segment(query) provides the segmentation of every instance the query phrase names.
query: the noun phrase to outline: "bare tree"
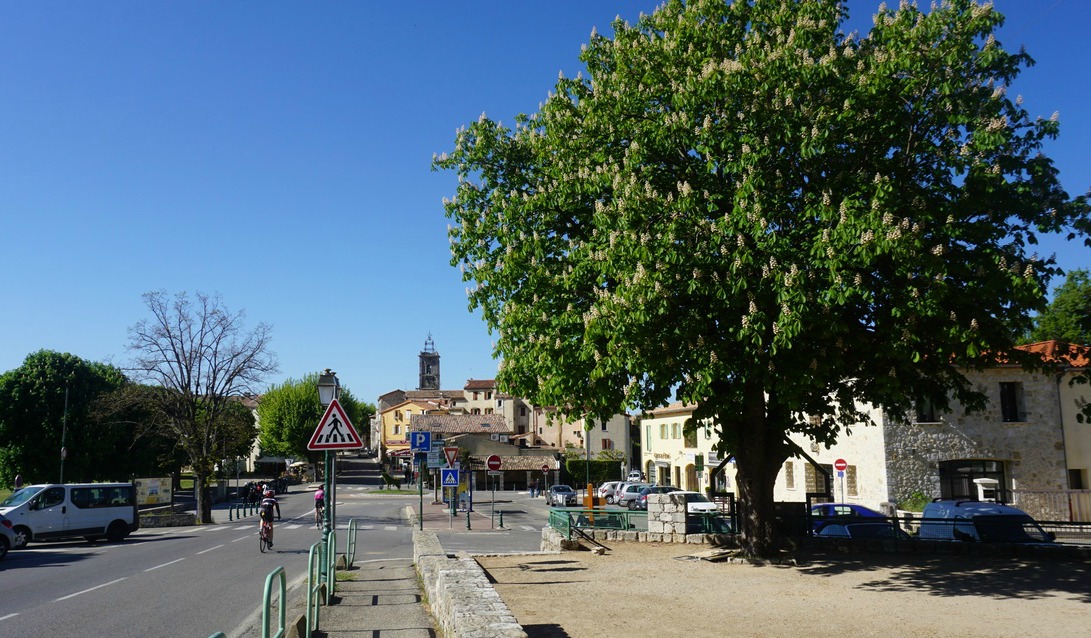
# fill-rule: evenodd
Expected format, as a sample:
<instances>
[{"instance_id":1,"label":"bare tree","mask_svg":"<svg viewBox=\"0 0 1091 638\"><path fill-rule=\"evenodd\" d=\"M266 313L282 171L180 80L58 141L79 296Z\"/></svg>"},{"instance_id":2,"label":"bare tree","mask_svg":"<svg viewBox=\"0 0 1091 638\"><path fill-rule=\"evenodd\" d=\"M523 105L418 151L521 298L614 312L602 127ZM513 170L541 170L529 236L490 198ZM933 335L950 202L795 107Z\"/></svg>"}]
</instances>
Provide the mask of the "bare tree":
<instances>
[{"instance_id":1,"label":"bare tree","mask_svg":"<svg viewBox=\"0 0 1091 638\"><path fill-rule=\"evenodd\" d=\"M231 314L219 297L196 292L193 299L183 292L170 297L163 291L144 293L143 298L152 316L140 321L129 329L129 349L135 354L129 372L162 390L149 393L147 399L156 412L156 419L185 452L194 471L197 523L211 522L211 503L204 498L204 489L232 422L230 404L243 396L255 394L255 388L266 375L277 371L276 357L268 350L272 326L262 322L248 332L243 325L244 313Z\"/></svg>"}]
</instances>

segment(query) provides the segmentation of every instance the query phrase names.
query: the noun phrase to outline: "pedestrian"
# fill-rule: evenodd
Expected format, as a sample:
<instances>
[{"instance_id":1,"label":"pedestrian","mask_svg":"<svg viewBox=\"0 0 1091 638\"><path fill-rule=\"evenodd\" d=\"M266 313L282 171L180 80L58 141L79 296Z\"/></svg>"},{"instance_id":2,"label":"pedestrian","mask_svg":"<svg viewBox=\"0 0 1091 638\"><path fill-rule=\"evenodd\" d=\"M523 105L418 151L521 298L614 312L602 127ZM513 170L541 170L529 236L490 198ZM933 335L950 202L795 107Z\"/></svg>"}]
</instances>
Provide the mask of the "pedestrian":
<instances>
[{"instance_id":1,"label":"pedestrian","mask_svg":"<svg viewBox=\"0 0 1091 638\"><path fill-rule=\"evenodd\" d=\"M533 479L530 486L530 497L534 499L537 495L538 489L538 479Z\"/></svg>"}]
</instances>

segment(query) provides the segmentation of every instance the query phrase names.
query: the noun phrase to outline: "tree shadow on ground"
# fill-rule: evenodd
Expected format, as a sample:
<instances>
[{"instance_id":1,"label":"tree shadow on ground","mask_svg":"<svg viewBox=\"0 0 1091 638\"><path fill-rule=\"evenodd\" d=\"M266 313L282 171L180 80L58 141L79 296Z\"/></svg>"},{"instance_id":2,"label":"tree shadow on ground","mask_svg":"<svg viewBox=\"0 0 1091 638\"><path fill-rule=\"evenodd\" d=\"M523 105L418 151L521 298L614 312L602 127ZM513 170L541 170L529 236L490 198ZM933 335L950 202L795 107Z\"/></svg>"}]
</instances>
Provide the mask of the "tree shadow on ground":
<instances>
[{"instance_id":1,"label":"tree shadow on ground","mask_svg":"<svg viewBox=\"0 0 1091 638\"><path fill-rule=\"evenodd\" d=\"M861 584L870 590L892 592L922 592L938 596L974 595L999 599L1035 599L1064 595L1091 603L1091 563L1059 560L1037 560L1024 558L978 557L942 555L895 555L861 554L853 555L813 554L801 559L800 573L815 576L823 576L880 570L892 570L886 576Z\"/></svg>"}]
</instances>

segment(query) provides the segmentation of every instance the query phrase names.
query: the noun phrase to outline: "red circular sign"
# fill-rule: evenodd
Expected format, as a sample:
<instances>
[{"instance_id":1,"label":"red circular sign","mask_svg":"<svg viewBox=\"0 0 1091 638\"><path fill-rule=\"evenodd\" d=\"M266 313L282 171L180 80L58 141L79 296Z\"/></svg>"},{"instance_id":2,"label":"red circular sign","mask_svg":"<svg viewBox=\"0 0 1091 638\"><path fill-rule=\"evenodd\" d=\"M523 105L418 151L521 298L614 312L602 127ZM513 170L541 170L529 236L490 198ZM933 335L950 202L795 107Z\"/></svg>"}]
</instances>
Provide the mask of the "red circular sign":
<instances>
[{"instance_id":1,"label":"red circular sign","mask_svg":"<svg viewBox=\"0 0 1091 638\"><path fill-rule=\"evenodd\" d=\"M487 459L487 469L494 471L501 469L501 458L497 455L490 455Z\"/></svg>"},{"instance_id":2,"label":"red circular sign","mask_svg":"<svg viewBox=\"0 0 1091 638\"><path fill-rule=\"evenodd\" d=\"M543 465L540 469L544 472L548 472L549 468L549 466L547 465Z\"/></svg>"},{"instance_id":3,"label":"red circular sign","mask_svg":"<svg viewBox=\"0 0 1091 638\"><path fill-rule=\"evenodd\" d=\"M843 459L837 459L834 463L834 468L839 471L843 471L847 469L847 462Z\"/></svg>"}]
</instances>

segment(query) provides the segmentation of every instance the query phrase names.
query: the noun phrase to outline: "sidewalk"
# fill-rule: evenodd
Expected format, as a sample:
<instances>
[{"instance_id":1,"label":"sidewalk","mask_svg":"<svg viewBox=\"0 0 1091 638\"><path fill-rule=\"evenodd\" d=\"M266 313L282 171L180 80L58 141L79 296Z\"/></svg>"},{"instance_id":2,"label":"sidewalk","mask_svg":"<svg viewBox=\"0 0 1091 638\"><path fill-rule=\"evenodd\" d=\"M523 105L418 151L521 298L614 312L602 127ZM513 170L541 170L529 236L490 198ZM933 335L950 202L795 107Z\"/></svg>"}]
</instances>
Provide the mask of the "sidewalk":
<instances>
[{"instance_id":1,"label":"sidewalk","mask_svg":"<svg viewBox=\"0 0 1091 638\"><path fill-rule=\"evenodd\" d=\"M424 605L424 593L418 580L416 569L411 558L368 562L357 562L348 570L338 570L342 577L347 576L350 580L339 580L330 604L319 609L319 627L311 635L318 638L336 637L345 638L382 636L386 638L435 638L438 634L435 622ZM450 515L444 504L431 502L430 495L426 495L423 520L425 529L447 530L450 523ZM305 613L305 599L296 596L287 614L290 624ZM489 515L471 511L471 524L474 529L485 531L490 529ZM406 507L407 522L417 529L420 523L417 513L419 502ZM455 529L465 530L466 512L459 512L454 519ZM288 635L300 635L292 632Z\"/></svg>"}]
</instances>

